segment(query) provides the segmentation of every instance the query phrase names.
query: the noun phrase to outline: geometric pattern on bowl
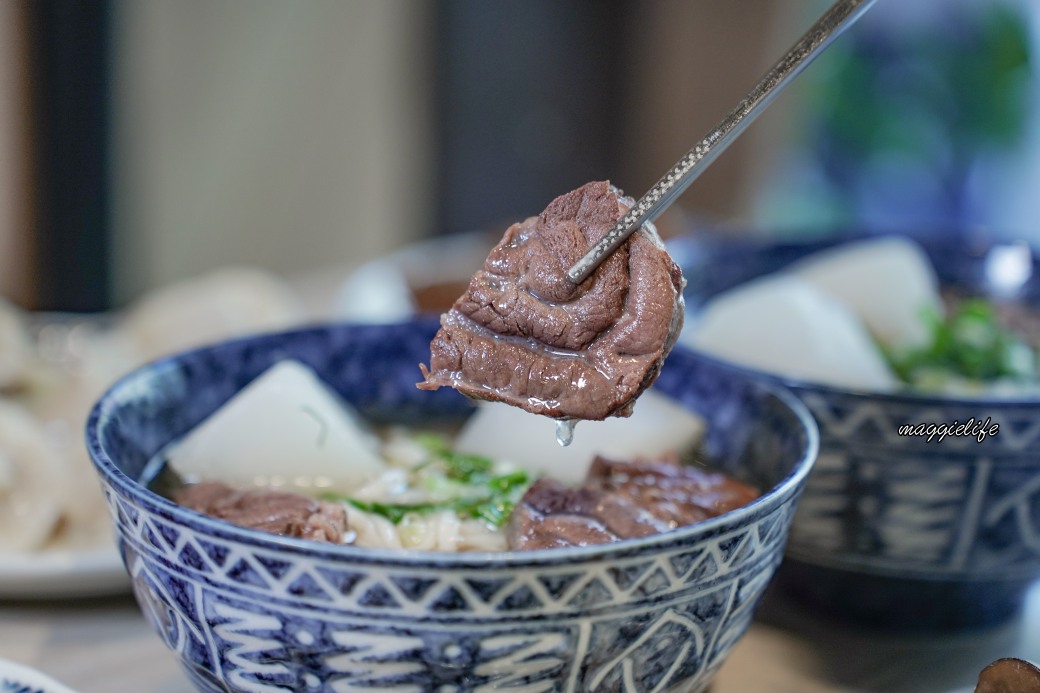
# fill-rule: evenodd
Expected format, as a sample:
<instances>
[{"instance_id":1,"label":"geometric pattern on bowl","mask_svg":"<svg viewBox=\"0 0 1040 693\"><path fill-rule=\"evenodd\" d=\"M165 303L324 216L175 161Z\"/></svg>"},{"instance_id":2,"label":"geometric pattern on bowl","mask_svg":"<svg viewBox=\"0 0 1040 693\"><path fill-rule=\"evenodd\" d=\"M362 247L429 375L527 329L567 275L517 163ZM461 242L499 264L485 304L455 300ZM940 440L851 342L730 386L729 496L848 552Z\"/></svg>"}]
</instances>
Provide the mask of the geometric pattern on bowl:
<instances>
[{"instance_id":1,"label":"geometric pattern on bowl","mask_svg":"<svg viewBox=\"0 0 1040 693\"><path fill-rule=\"evenodd\" d=\"M202 690L223 691L222 680L239 690L417 690L416 686L461 685L467 690L687 690L692 682L707 681L750 621L753 604L779 562L791 504L763 513L737 528L720 529L710 542L646 548L616 560L562 558L531 568L511 566L426 566L418 575L414 566L345 566L341 556L300 556L226 540L166 521L163 516L130 508L110 490L107 497L119 518L120 541L140 603L168 646L193 664L191 674Z\"/></svg>"},{"instance_id":2,"label":"geometric pattern on bowl","mask_svg":"<svg viewBox=\"0 0 1040 693\"><path fill-rule=\"evenodd\" d=\"M821 429L821 452L796 514L787 554L804 562L831 567L852 567L877 573L979 580L1023 579L1040 574L1040 472L1040 419L1033 404L997 403L982 405L892 397L880 401L794 386L794 390L813 413ZM990 418L999 424L999 432L979 442L970 435L926 442L925 438L900 436L897 430L905 424L963 422Z\"/></svg>"},{"instance_id":3,"label":"geometric pattern on bowl","mask_svg":"<svg viewBox=\"0 0 1040 693\"><path fill-rule=\"evenodd\" d=\"M749 625L753 611L781 559L794 509L816 453L815 427L805 407L787 393L740 376L677 348L654 386L707 417L710 427L703 448L712 463L769 489L759 500L704 523L643 539L579 549L481 554L371 550L278 537L239 528L179 507L138 483L150 459L275 361L288 356L306 361L350 402L377 419L389 413L418 417L469 412L470 405L453 391L423 392L414 388L416 364L425 358L436 325L332 326L217 345L148 366L119 382L92 411L87 426L88 447L102 481L123 558L142 609L199 691L237 692L382 690L639 691L701 691Z\"/></svg>"}]
</instances>

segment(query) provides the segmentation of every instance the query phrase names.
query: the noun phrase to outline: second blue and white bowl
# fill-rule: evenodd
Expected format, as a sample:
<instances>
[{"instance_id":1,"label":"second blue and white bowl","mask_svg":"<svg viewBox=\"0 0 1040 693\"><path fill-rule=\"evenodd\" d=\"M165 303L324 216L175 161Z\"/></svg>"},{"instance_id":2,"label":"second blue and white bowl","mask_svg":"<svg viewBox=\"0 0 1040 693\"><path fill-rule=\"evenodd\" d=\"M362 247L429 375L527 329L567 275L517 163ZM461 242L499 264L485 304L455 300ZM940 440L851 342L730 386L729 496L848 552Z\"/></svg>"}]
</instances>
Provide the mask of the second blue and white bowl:
<instances>
[{"instance_id":1,"label":"second blue and white bowl","mask_svg":"<svg viewBox=\"0 0 1040 693\"><path fill-rule=\"evenodd\" d=\"M946 630L999 624L1019 614L1027 590L1040 576L1040 398L963 398L851 391L733 365L745 375L787 387L810 409L820 428L821 452L794 520L779 585L816 610L858 623L902 630ZM687 303L694 312L709 297L835 244L843 239L788 242L701 237L677 239L672 247L688 279ZM982 241L922 241L943 285L978 295L990 295L1003 278L994 274L995 259L1009 247ZM908 425L988 421L999 425L999 432L980 441L966 434L928 442L925 436L900 435L901 427ZM1040 306L1040 262L1034 252L1017 274L1024 280L1018 291L1019 300Z\"/></svg>"}]
</instances>

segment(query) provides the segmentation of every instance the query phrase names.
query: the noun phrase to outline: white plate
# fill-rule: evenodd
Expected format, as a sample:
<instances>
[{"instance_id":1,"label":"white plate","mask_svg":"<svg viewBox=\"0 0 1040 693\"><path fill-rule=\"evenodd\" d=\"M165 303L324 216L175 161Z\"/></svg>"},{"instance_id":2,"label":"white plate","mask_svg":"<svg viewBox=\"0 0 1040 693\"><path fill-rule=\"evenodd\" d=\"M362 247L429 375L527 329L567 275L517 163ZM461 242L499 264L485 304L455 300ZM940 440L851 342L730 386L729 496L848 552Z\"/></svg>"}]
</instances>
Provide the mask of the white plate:
<instances>
[{"instance_id":1,"label":"white plate","mask_svg":"<svg viewBox=\"0 0 1040 693\"><path fill-rule=\"evenodd\" d=\"M38 671L27 666L6 660L0 658L0 693L74 693L76 692L64 685L57 682Z\"/></svg>"},{"instance_id":2,"label":"white plate","mask_svg":"<svg viewBox=\"0 0 1040 693\"><path fill-rule=\"evenodd\" d=\"M130 588L130 581L116 550L110 546L87 550L53 550L30 554L0 554L0 598L30 599L55 598L79 598L127 593Z\"/></svg>"}]
</instances>

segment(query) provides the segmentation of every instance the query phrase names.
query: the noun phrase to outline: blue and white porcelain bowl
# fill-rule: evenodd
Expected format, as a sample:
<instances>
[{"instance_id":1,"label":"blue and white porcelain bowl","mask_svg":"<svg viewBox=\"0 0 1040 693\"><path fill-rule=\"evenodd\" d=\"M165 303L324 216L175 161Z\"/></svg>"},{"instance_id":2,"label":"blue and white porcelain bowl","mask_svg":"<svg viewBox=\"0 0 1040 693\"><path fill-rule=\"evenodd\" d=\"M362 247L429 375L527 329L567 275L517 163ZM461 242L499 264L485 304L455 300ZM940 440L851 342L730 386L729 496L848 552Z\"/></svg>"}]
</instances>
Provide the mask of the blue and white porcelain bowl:
<instances>
[{"instance_id":1,"label":"blue and white porcelain bowl","mask_svg":"<svg viewBox=\"0 0 1040 693\"><path fill-rule=\"evenodd\" d=\"M849 391L738 367L738 372L789 388L808 406L820 428L821 452L793 522L785 563L777 577L777 586L817 610L862 624L900 630L942 630L997 625L1019 614L1028 587L1040 577L1040 398L1012 399L938 397ZM676 239L671 247L688 279L687 304L694 313L709 297L847 239L785 242L705 236ZM994 260L1029 249L1017 244L1005 245L965 238L921 241L944 286L962 289L974 295L990 295L1002 280ZM899 435L901 425L926 423L983 422L988 418L1000 431L981 440L965 435L928 442L925 437ZM1017 267L1019 299L1040 306L1040 262L1034 252L1024 266Z\"/></svg>"},{"instance_id":2,"label":"blue and white porcelain bowl","mask_svg":"<svg viewBox=\"0 0 1040 693\"><path fill-rule=\"evenodd\" d=\"M257 337L196 350L148 365L118 382L96 405L87 424L87 441L116 525L119 547L142 609L200 691L489 691L701 691L749 625L756 605L781 558L795 505L817 452L816 429L806 409L784 390L758 383L679 350L670 355L656 388L704 415L710 427L704 450L717 465L767 490L753 503L703 523L658 536L597 547L493 554L452 554L363 549L279 537L232 526L175 505L140 483L146 464L162 447L184 434L275 361L290 356L309 364L347 399L372 419L422 422L467 416L471 405L454 391L424 392L414 386L436 324L426 321L386 326L339 325Z\"/></svg>"}]
</instances>

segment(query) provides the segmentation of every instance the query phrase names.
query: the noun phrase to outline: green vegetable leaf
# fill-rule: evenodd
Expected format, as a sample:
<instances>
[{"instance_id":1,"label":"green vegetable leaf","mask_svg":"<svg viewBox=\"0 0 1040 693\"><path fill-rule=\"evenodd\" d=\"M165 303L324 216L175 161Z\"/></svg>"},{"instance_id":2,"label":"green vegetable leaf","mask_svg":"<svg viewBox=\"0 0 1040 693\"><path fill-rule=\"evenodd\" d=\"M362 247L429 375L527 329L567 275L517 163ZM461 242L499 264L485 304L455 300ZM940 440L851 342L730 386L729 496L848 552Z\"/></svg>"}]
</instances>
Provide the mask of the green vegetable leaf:
<instances>
[{"instance_id":1,"label":"green vegetable leaf","mask_svg":"<svg viewBox=\"0 0 1040 693\"><path fill-rule=\"evenodd\" d=\"M458 453L452 451L447 441L442 437L432 434L421 434L415 439L431 454L431 462L439 462L444 466L446 477L467 483L476 481L481 477L486 475L493 469L493 460L483 456Z\"/></svg>"},{"instance_id":2,"label":"green vegetable leaf","mask_svg":"<svg viewBox=\"0 0 1040 693\"><path fill-rule=\"evenodd\" d=\"M435 503L401 504L377 502L369 502L337 496L325 496L329 500L336 500L345 502L360 510L385 517L395 524L400 523L410 513L427 514L441 508L445 504Z\"/></svg>"},{"instance_id":3,"label":"green vegetable leaf","mask_svg":"<svg viewBox=\"0 0 1040 693\"><path fill-rule=\"evenodd\" d=\"M507 522L516 504L531 482L529 475L522 470L493 476L494 461L486 457L453 452L445 438L432 434L418 434L415 438L429 453L429 458L415 467L413 471L424 470L428 473L438 472L427 479L443 491L453 491L454 497L436 501L413 503L395 503L363 501L338 495L326 495L326 499L345 502L360 510L385 517L396 525L410 514L424 515L444 510L452 510L461 518L481 519L496 527L501 527Z\"/></svg>"},{"instance_id":4,"label":"green vegetable leaf","mask_svg":"<svg viewBox=\"0 0 1040 693\"><path fill-rule=\"evenodd\" d=\"M930 313L925 316L931 336L930 342L923 347L899 352L882 346L883 354L899 378L910 385L935 381L937 375L948 374L978 381L988 381L1001 378L1028 379L1036 377L1036 354L1021 339L1001 325L995 307L988 301L981 298L962 301L946 318Z\"/></svg>"}]
</instances>

